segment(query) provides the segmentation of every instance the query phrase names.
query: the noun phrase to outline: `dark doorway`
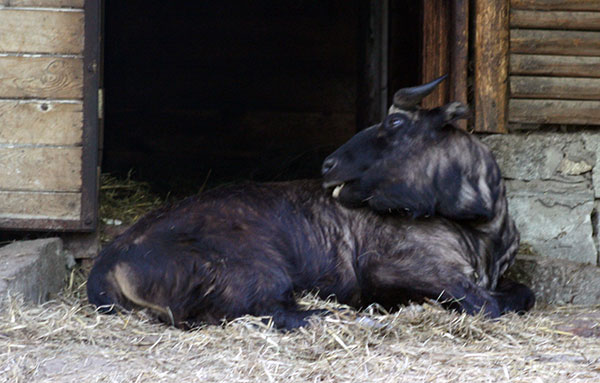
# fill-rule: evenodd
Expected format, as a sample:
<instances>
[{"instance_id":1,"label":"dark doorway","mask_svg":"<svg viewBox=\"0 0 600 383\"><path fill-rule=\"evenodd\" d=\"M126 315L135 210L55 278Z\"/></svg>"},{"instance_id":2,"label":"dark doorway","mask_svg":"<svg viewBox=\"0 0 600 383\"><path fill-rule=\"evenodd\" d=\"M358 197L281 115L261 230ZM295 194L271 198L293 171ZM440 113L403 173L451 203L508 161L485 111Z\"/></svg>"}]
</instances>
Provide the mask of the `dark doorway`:
<instances>
[{"instance_id":1,"label":"dark doorway","mask_svg":"<svg viewBox=\"0 0 600 383\"><path fill-rule=\"evenodd\" d=\"M358 85L364 77L365 38L369 25L366 2L359 0L328 0L324 1L292 0L246 2L236 0L224 3L219 1L175 2L105 1L104 68L105 107L103 171L120 174L133 170L136 177L150 182L157 191L179 194L193 193L208 179L208 185L239 180L279 180L318 176L321 160L363 126L356 126L359 110ZM418 84L420 35L419 6L406 1L390 1L388 20L390 24L389 86L397 87Z\"/></svg>"}]
</instances>

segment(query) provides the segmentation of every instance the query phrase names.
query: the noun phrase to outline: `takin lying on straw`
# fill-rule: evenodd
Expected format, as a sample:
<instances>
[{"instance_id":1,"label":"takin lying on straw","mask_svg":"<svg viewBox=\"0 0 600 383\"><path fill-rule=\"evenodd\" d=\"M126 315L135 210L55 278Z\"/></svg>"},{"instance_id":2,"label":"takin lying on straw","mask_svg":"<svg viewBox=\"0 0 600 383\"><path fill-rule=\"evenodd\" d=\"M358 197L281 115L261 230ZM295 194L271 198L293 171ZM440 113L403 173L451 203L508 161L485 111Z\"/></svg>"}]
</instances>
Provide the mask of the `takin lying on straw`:
<instances>
[{"instance_id":1,"label":"takin lying on straw","mask_svg":"<svg viewBox=\"0 0 600 383\"><path fill-rule=\"evenodd\" d=\"M504 187L497 164L487 147L474 137L454 127L452 121L466 116L468 109L458 102L430 110L420 109L417 105L443 78L427 84L397 91L388 117L381 123L360 132L326 159L322 168L323 179L229 186L188 198L172 206L149 213L102 250L90 274L87 285L89 301L106 312L140 307L152 310L163 321L186 329L204 323L215 324L244 315L270 316L278 328L291 329L306 325L308 318L321 310L299 310L294 295L303 291L314 291L324 298L334 296L339 302L360 308L376 302L388 308L425 299L437 299L447 306L472 314L481 312L492 318L509 311L526 311L534 305L534 295L528 287L501 276L512 263L519 244L519 235L508 213Z\"/></svg>"}]
</instances>

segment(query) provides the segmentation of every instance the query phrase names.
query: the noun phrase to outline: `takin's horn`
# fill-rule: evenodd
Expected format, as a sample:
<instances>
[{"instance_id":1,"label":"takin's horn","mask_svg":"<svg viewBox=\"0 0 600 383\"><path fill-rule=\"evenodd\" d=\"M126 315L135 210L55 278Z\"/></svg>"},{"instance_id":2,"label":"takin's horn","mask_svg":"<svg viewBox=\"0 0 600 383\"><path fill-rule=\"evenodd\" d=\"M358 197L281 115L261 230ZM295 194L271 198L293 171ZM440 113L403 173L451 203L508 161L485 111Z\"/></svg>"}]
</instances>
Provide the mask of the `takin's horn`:
<instances>
[{"instance_id":1,"label":"takin's horn","mask_svg":"<svg viewBox=\"0 0 600 383\"><path fill-rule=\"evenodd\" d=\"M412 109L420 103L422 99L431 93L447 76L446 74L426 84L413 87L399 89L394 95L393 100L394 106L399 109L408 110Z\"/></svg>"}]
</instances>

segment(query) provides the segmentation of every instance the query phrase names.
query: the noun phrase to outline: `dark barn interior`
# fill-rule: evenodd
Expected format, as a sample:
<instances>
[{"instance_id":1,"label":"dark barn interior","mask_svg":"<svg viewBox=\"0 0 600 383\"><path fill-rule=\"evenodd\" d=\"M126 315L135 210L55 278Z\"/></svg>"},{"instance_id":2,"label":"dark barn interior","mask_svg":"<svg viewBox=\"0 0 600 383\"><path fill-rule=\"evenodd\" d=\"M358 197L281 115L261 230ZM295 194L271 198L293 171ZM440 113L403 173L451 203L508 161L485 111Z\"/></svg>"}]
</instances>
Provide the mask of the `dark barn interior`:
<instances>
[{"instance_id":1,"label":"dark barn interior","mask_svg":"<svg viewBox=\"0 0 600 383\"><path fill-rule=\"evenodd\" d=\"M290 1L235 1L225 3L216 1L180 2L105 1L104 60L105 115L103 139L103 171L122 175L133 169L135 178L150 182L156 191L183 194L195 193L206 181L210 187L217 183L245 180L281 180L306 177L318 177L322 159L361 128L362 105L358 97L365 79L366 42L369 37L369 2L358 0ZM421 2L390 0L387 86L392 90L419 83Z\"/></svg>"}]
</instances>

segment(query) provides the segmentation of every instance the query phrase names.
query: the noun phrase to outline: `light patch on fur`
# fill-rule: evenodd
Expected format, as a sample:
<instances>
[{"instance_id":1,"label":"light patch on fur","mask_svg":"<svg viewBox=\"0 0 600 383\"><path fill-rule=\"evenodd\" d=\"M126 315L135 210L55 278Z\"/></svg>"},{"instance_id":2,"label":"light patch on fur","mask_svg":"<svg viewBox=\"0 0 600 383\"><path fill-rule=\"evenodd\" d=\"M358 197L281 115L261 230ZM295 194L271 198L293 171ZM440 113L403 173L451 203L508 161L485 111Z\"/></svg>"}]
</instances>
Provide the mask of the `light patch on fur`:
<instances>
[{"instance_id":1,"label":"light patch on fur","mask_svg":"<svg viewBox=\"0 0 600 383\"><path fill-rule=\"evenodd\" d=\"M470 184L467 179L463 178L461 184L460 190L458 194L458 199L457 203L460 208L463 209L469 206L477 197L477 193L475 189Z\"/></svg>"},{"instance_id":2,"label":"light patch on fur","mask_svg":"<svg viewBox=\"0 0 600 383\"><path fill-rule=\"evenodd\" d=\"M493 204L491 196L491 191L487 182L484 175L483 175L479 177L478 183L480 195L487 209L492 210L493 206Z\"/></svg>"},{"instance_id":3,"label":"light patch on fur","mask_svg":"<svg viewBox=\"0 0 600 383\"><path fill-rule=\"evenodd\" d=\"M169 307L163 307L147 301L138 294L134 274L129 266L123 263L119 263L114 267L113 276L119 290L126 298L138 306L145 307L165 315L170 318L173 323L174 321L173 315Z\"/></svg>"},{"instance_id":4,"label":"light patch on fur","mask_svg":"<svg viewBox=\"0 0 600 383\"><path fill-rule=\"evenodd\" d=\"M417 111L413 112L408 111L403 109L401 109L394 105L391 105L388 111L388 115L395 114L401 114L405 116L410 120L414 120L418 114Z\"/></svg>"},{"instance_id":5,"label":"light patch on fur","mask_svg":"<svg viewBox=\"0 0 600 383\"><path fill-rule=\"evenodd\" d=\"M146 239L146 235L144 234L136 238L133 242L135 245L139 245Z\"/></svg>"}]
</instances>

